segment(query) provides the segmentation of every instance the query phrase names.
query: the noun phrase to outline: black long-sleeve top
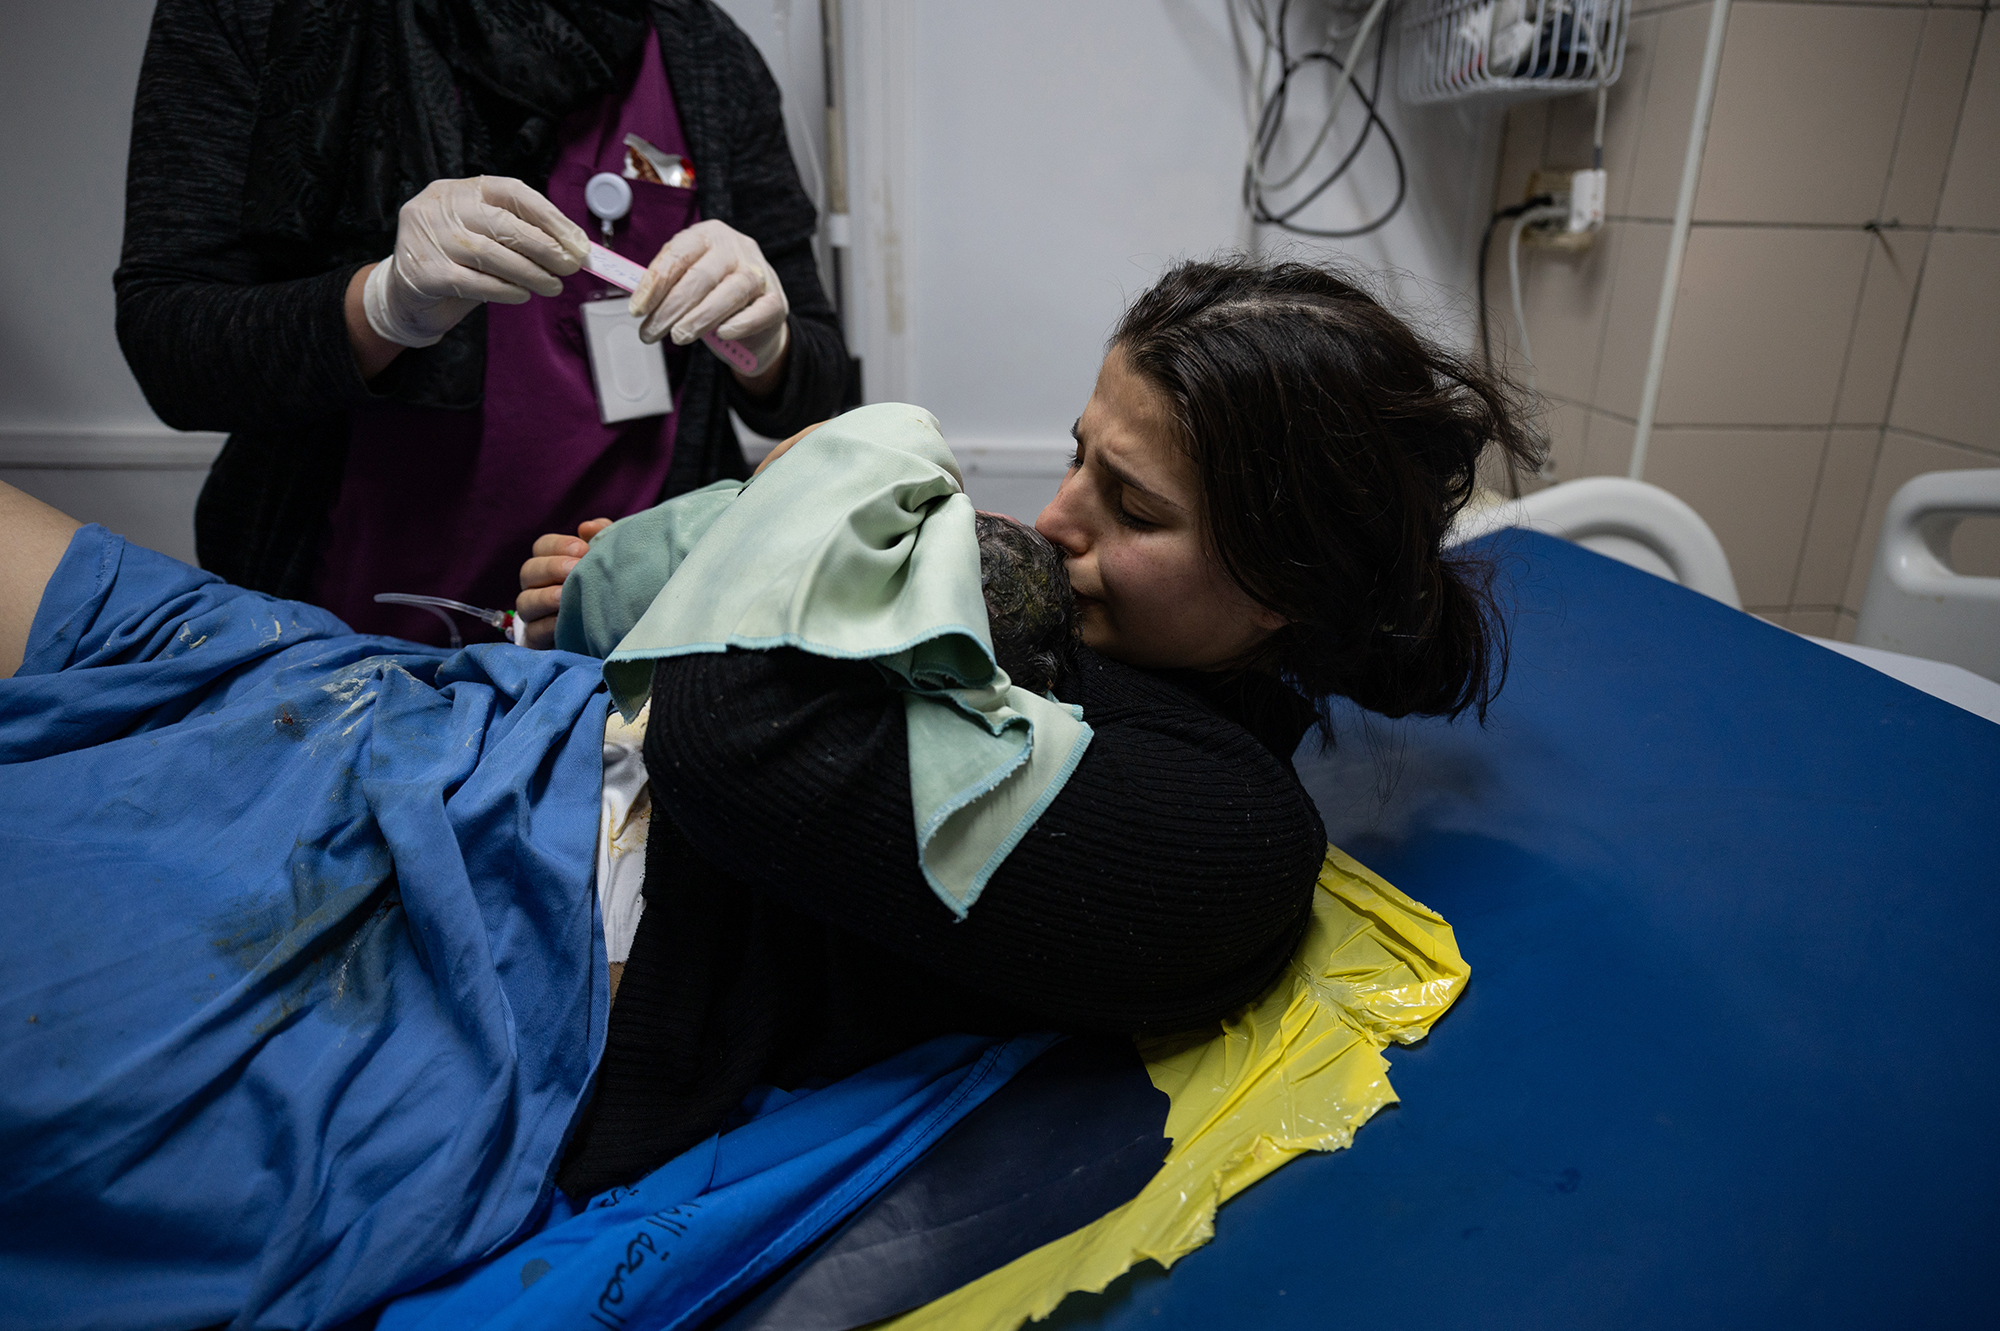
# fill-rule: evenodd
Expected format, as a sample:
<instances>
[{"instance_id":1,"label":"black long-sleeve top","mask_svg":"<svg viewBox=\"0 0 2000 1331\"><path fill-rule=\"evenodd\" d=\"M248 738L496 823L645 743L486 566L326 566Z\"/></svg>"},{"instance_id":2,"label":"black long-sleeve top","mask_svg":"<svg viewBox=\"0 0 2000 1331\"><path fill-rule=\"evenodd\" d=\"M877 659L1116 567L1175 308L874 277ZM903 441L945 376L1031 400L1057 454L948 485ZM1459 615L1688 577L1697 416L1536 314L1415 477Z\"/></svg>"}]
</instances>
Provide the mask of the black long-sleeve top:
<instances>
[{"instance_id":1,"label":"black long-sleeve top","mask_svg":"<svg viewBox=\"0 0 2000 1331\"><path fill-rule=\"evenodd\" d=\"M578 1198L641 1175L719 1128L750 1087L833 1080L930 1036L947 1032L1176 1030L1208 1023L1256 996L1280 971L1302 935L1325 846L1324 827L1289 763L1312 711L1275 681L1170 681L1082 652L1055 692L1083 706L1096 735L1068 783L995 874L966 919L957 921L921 878L911 808L903 704L873 667L781 651L676 657L658 663L645 753L654 800L641 921L621 983L595 1093L558 1180Z\"/></svg>"},{"instance_id":2,"label":"black long-sleeve top","mask_svg":"<svg viewBox=\"0 0 2000 1331\"><path fill-rule=\"evenodd\" d=\"M293 245L252 241L243 235L244 185L272 0L160 0L151 29L134 107L123 256L115 277L119 343L152 408L174 428L231 431L197 505L197 548L203 565L243 585L292 597L306 593L322 524L338 492L351 408L380 397L432 406L476 406L477 395L442 401L437 383L478 384L478 372L438 375L443 359L483 361L483 309L470 316L465 334L402 355L372 383L362 381L347 340L343 295L360 262L333 262ZM653 0L662 55L696 173L701 215L730 224L756 240L781 280L791 305L791 349L782 387L767 398L754 398L705 350L692 355L664 498L748 470L728 410L760 433L781 437L836 412L843 398L848 360L836 317L821 288L810 245L817 219L789 153L777 87L750 40L708 0Z\"/></svg>"}]
</instances>

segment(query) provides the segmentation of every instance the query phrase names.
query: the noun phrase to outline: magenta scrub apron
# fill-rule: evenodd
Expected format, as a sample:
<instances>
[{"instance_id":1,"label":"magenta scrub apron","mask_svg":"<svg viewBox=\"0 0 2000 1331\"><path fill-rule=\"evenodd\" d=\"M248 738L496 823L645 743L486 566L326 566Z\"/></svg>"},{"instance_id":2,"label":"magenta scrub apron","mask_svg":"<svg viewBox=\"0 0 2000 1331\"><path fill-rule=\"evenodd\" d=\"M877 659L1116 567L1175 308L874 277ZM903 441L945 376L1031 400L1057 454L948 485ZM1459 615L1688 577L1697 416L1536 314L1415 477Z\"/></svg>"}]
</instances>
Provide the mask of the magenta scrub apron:
<instances>
[{"instance_id":1,"label":"magenta scrub apron","mask_svg":"<svg viewBox=\"0 0 2000 1331\"><path fill-rule=\"evenodd\" d=\"M358 630L443 644L445 626L424 610L373 602L379 591L438 595L496 609L511 609L519 590L519 569L537 536L599 517L618 518L658 503L669 470L690 350L665 344L675 412L607 425L601 423L578 309L584 302L625 295L582 272L565 279L562 294L517 305L488 304L484 402L469 412L372 403L353 412L346 472L319 549L311 596ZM554 204L610 249L645 265L673 235L699 219L693 190L631 179L633 206L608 239L584 205L584 184L600 170L623 174L626 133L636 133L666 154L688 155L654 32L649 33L632 83L567 121L546 194ZM483 624L461 616L460 631L469 642L498 636Z\"/></svg>"}]
</instances>

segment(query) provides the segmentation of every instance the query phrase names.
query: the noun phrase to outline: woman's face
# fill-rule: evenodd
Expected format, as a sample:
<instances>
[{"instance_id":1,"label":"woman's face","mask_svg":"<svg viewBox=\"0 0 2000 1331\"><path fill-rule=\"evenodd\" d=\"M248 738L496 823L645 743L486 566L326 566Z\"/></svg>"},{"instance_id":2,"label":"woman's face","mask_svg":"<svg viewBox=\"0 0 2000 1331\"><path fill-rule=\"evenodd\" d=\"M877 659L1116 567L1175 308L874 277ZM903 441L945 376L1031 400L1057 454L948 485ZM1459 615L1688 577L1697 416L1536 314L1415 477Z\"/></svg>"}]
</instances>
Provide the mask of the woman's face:
<instances>
[{"instance_id":1,"label":"woman's face","mask_svg":"<svg viewBox=\"0 0 2000 1331\"><path fill-rule=\"evenodd\" d=\"M1202 497L1194 464L1175 446L1175 429L1165 398L1126 365L1122 350L1114 347L1105 359L1092 396L1075 428L1076 456L1055 498L1040 514L1035 529L1065 553L1084 643L1103 655L1138 667L1216 669L1240 660L1286 621L1279 614L1257 604L1230 579L1209 551L1201 529Z\"/></svg>"}]
</instances>

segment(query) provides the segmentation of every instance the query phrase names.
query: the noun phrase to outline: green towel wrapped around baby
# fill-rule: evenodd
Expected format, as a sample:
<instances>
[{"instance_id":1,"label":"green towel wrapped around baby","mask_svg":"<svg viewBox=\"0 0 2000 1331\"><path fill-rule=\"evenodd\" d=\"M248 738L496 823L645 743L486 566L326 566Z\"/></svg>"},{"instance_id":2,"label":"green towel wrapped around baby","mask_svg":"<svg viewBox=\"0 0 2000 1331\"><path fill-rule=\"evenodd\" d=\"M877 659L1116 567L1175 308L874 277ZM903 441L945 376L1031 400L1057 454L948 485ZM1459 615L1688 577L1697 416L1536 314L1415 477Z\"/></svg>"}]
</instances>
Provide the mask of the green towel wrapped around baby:
<instances>
[{"instance_id":1,"label":"green towel wrapped around baby","mask_svg":"<svg viewBox=\"0 0 2000 1331\"><path fill-rule=\"evenodd\" d=\"M620 521L598 535L564 584L556 646L602 658L615 703L629 719L649 694L654 660L683 654L788 647L831 658L872 660L904 695L912 801L922 873L942 902L962 919L1018 840L1059 792L1092 738L1078 708L1015 686L996 663L982 592L974 511L934 416L907 404L878 404L831 420L749 482L723 481Z\"/></svg>"}]
</instances>

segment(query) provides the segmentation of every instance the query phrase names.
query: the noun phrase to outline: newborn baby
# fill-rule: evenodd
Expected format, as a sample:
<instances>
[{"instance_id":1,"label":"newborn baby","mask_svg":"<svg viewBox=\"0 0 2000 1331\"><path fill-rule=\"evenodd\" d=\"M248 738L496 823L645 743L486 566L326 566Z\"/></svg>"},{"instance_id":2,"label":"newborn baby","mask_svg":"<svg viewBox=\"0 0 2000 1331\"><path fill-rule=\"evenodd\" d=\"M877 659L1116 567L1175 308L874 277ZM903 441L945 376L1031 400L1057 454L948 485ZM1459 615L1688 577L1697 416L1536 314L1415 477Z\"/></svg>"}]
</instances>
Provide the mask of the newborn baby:
<instances>
[{"instance_id":1,"label":"newborn baby","mask_svg":"<svg viewBox=\"0 0 2000 1331\"><path fill-rule=\"evenodd\" d=\"M854 413L749 483L719 482L592 533L587 556L563 573L555 645L601 658L620 714L607 720L598 884L609 962L622 963L637 930L649 816L642 707L659 661L684 654L791 647L834 659L873 660L891 686L905 691L912 802L930 886L961 918L1044 800L1065 780L1090 733L1077 711L1050 695L1077 636L1074 604L1062 553L1027 525L970 507L955 463L928 413L888 404ZM523 568L523 585L531 585L537 561Z\"/></svg>"},{"instance_id":2,"label":"newborn baby","mask_svg":"<svg viewBox=\"0 0 2000 1331\"><path fill-rule=\"evenodd\" d=\"M979 512L974 520L979 544L981 585L996 662L1018 686L1036 693L1049 693L1069 659L1077 637L1075 607L1062 553L1031 527L999 514ZM628 723L614 710L606 720L604 784L599 838L597 883L614 1000L644 905L641 887L652 804L642 750L649 715L645 711Z\"/></svg>"},{"instance_id":3,"label":"newborn baby","mask_svg":"<svg viewBox=\"0 0 2000 1331\"><path fill-rule=\"evenodd\" d=\"M1054 545L1029 526L999 514L979 512L975 520L980 554L981 584L996 661L1017 686L1038 694L1050 691L1077 638L1075 607L1065 561Z\"/></svg>"}]
</instances>

